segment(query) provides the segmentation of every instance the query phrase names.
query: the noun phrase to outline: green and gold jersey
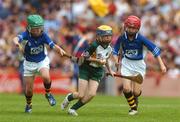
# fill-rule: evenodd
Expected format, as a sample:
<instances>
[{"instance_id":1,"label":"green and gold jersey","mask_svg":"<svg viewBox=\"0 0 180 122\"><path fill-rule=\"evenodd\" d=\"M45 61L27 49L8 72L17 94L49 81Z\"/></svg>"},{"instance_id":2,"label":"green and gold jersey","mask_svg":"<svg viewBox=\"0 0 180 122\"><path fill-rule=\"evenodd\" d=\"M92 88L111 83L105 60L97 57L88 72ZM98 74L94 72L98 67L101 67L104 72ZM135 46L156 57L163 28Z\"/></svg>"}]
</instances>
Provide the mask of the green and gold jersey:
<instances>
[{"instance_id":1,"label":"green and gold jersey","mask_svg":"<svg viewBox=\"0 0 180 122\"><path fill-rule=\"evenodd\" d=\"M99 44L97 44L99 43L95 41L88 47L90 48L87 48L83 54L85 57L90 57L98 59L107 60L110 56L112 52L112 47L110 45L105 48L103 47ZM95 62L89 62L89 65L95 67L100 67L103 66Z\"/></svg>"}]
</instances>

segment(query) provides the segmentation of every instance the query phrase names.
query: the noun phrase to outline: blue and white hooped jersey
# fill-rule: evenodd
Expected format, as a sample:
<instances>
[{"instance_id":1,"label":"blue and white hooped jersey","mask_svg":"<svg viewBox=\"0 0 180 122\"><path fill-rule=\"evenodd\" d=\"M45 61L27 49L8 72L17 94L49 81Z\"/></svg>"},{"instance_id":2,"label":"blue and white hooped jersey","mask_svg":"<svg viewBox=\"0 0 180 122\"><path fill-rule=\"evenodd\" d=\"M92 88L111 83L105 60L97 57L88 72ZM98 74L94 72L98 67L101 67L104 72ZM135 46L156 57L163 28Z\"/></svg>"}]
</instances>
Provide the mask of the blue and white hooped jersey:
<instances>
[{"instance_id":1,"label":"blue and white hooped jersey","mask_svg":"<svg viewBox=\"0 0 180 122\"><path fill-rule=\"evenodd\" d=\"M159 48L152 42L143 36L141 34L137 33L134 40L130 41L127 36L126 32L121 36L119 37L115 45L114 46L114 50L113 55L118 55L119 50L122 49L122 56L128 58L126 59L135 60L140 60L144 59L147 51L146 52L146 48L152 52L152 53L155 57L159 56L161 52Z\"/></svg>"},{"instance_id":2,"label":"blue and white hooped jersey","mask_svg":"<svg viewBox=\"0 0 180 122\"><path fill-rule=\"evenodd\" d=\"M27 61L34 62L39 62L45 59L46 55L47 55L45 44L49 45L51 47L49 48L54 48L54 44L55 45L53 41L51 40L47 34L43 32L41 36L36 38L32 37L30 33L27 31L24 32L18 35L19 41L19 42L24 48L24 56Z\"/></svg>"}]
</instances>

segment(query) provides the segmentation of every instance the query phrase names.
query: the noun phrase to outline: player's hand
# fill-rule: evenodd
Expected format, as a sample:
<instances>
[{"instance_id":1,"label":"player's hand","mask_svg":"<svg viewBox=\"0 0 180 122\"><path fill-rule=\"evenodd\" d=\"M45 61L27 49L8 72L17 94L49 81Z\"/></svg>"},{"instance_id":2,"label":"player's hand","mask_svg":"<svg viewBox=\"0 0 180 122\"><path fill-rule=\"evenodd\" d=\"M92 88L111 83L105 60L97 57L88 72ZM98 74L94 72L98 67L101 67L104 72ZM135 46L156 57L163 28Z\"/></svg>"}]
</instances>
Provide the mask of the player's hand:
<instances>
[{"instance_id":1,"label":"player's hand","mask_svg":"<svg viewBox=\"0 0 180 122\"><path fill-rule=\"evenodd\" d=\"M111 70L110 72L109 72L112 77L115 77L113 76L117 73Z\"/></svg>"},{"instance_id":2,"label":"player's hand","mask_svg":"<svg viewBox=\"0 0 180 122\"><path fill-rule=\"evenodd\" d=\"M15 43L16 48L19 48L20 44L19 43Z\"/></svg>"},{"instance_id":3,"label":"player's hand","mask_svg":"<svg viewBox=\"0 0 180 122\"><path fill-rule=\"evenodd\" d=\"M119 62L115 62L115 67L119 67L120 63Z\"/></svg>"},{"instance_id":4,"label":"player's hand","mask_svg":"<svg viewBox=\"0 0 180 122\"><path fill-rule=\"evenodd\" d=\"M79 66L83 64L85 60L85 58L83 57L79 57L77 62Z\"/></svg>"},{"instance_id":5,"label":"player's hand","mask_svg":"<svg viewBox=\"0 0 180 122\"><path fill-rule=\"evenodd\" d=\"M85 58L84 57L80 57L78 58L74 56L73 57L72 55L71 60L79 65L79 66L83 64L85 60Z\"/></svg>"},{"instance_id":6,"label":"player's hand","mask_svg":"<svg viewBox=\"0 0 180 122\"><path fill-rule=\"evenodd\" d=\"M77 63L78 58L74 56L71 56L71 60L76 63Z\"/></svg>"},{"instance_id":7,"label":"player's hand","mask_svg":"<svg viewBox=\"0 0 180 122\"><path fill-rule=\"evenodd\" d=\"M118 73L119 70L120 64L120 62L115 62L115 66Z\"/></svg>"},{"instance_id":8,"label":"player's hand","mask_svg":"<svg viewBox=\"0 0 180 122\"><path fill-rule=\"evenodd\" d=\"M167 69L165 65L161 65L163 66L160 66L161 70L162 73L166 73Z\"/></svg>"},{"instance_id":9,"label":"player's hand","mask_svg":"<svg viewBox=\"0 0 180 122\"><path fill-rule=\"evenodd\" d=\"M24 50L22 46L18 43L15 44L15 45L19 50L21 53L24 53Z\"/></svg>"},{"instance_id":10,"label":"player's hand","mask_svg":"<svg viewBox=\"0 0 180 122\"><path fill-rule=\"evenodd\" d=\"M67 53L61 48L59 48L59 54L62 56Z\"/></svg>"},{"instance_id":11,"label":"player's hand","mask_svg":"<svg viewBox=\"0 0 180 122\"><path fill-rule=\"evenodd\" d=\"M106 64L106 60L104 59L99 59L98 63L102 65L105 65Z\"/></svg>"}]
</instances>

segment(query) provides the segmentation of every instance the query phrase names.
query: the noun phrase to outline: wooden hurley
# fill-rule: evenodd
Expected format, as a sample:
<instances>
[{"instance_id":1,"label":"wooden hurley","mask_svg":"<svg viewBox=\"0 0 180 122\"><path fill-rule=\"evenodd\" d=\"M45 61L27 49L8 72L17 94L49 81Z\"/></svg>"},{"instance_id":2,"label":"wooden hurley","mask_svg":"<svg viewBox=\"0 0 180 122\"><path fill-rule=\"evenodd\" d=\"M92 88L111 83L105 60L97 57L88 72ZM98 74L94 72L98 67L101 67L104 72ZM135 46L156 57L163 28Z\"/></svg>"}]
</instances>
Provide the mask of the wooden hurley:
<instances>
[{"instance_id":1,"label":"wooden hurley","mask_svg":"<svg viewBox=\"0 0 180 122\"><path fill-rule=\"evenodd\" d=\"M143 78L141 74L135 75L137 76L124 76L120 74L116 74L113 76L118 77L119 77L131 80L132 81L136 82L140 84L142 84L143 80ZM110 73L106 73L106 75L112 75Z\"/></svg>"}]
</instances>

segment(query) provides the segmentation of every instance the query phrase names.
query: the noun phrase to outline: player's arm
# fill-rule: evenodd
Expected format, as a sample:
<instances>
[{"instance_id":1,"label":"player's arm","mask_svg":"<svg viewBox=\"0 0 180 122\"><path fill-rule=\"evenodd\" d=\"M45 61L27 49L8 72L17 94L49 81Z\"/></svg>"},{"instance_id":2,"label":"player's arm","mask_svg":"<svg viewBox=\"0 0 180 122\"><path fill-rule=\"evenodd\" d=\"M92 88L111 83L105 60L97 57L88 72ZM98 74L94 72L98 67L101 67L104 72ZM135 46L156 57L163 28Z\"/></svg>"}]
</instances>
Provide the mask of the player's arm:
<instances>
[{"instance_id":1,"label":"player's arm","mask_svg":"<svg viewBox=\"0 0 180 122\"><path fill-rule=\"evenodd\" d=\"M99 63L99 64L104 65L106 64L106 60L99 59L91 57L90 56L89 52L86 50L82 55L83 58L87 61Z\"/></svg>"},{"instance_id":2,"label":"player's arm","mask_svg":"<svg viewBox=\"0 0 180 122\"><path fill-rule=\"evenodd\" d=\"M46 44L49 45L50 48L54 50L59 54L62 56L66 53L64 50L53 42L46 33L43 33L44 38L43 42L44 40Z\"/></svg>"},{"instance_id":3,"label":"player's arm","mask_svg":"<svg viewBox=\"0 0 180 122\"><path fill-rule=\"evenodd\" d=\"M164 73L167 71L166 67L163 62L161 57L159 56L161 55L157 56L157 59L160 66L160 68L163 74Z\"/></svg>"},{"instance_id":4,"label":"player's arm","mask_svg":"<svg viewBox=\"0 0 180 122\"><path fill-rule=\"evenodd\" d=\"M18 37L14 37L13 40L13 42L17 48L18 47L20 46L19 39Z\"/></svg>"},{"instance_id":5,"label":"player's arm","mask_svg":"<svg viewBox=\"0 0 180 122\"><path fill-rule=\"evenodd\" d=\"M160 48L156 46L153 42L144 37L142 37L142 40L141 40L145 46L146 46L149 51L151 51L151 52L154 56L155 58L161 54L161 52Z\"/></svg>"},{"instance_id":6,"label":"player's arm","mask_svg":"<svg viewBox=\"0 0 180 122\"><path fill-rule=\"evenodd\" d=\"M112 76L114 76L114 74L117 74L111 69L110 64L109 57L106 62L106 67L108 71L111 75Z\"/></svg>"},{"instance_id":7,"label":"player's arm","mask_svg":"<svg viewBox=\"0 0 180 122\"><path fill-rule=\"evenodd\" d=\"M25 39L26 35L26 33L22 33L22 34L17 36L13 38L13 42L17 48L18 48L20 52L24 53L24 50L22 45L21 44L24 39Z\"/></svg>"},{"instance_id":8,"label":"player's arm","mask_svg":"<svg viewBox=\"0 0 180 122\"><path fill-rule=\"evenodd\" d=\"M113 62L115 62L115 66L117 70L117 72L118 72L121 59L121 56L120 51L117 55L113 54L112 57Z\"/></svg>"},{"instance_id":9,"label":"player's arm","mask_svg":"<svg viewBox=\"0 0 180 122\"><path fill-rule=\"evenodd\" d=\"M120 60L121 57L120 52L121 54L121 50L119 50L123 48L119 46L121 46L122 38L122 36L120 36L116 42L114 46L113 54L112 59L114 63L115 61L115 65L117 68L117 73L119 69L120 62L121 58Z\"/></svg>"},{"instance_id":10,"label":"player's arm","mask_svg":"<svg viewBox=\"0 0 180 122\"><path fill-rule=\"evenodd\" d=\"M166 67L163 62L160 56L161 52L159 48L153 43L147 39L145 37L143 40L144 45L151 51L155 58L157 58L158 62L160 66L161 71L164 73L166 72Z\"/></svg>"},{"instance_id":11,"label":"player's arm","mask_svg":"<svg viewBox=\"0 0 180 122\"><path fill-rule=\"evenodd\" d=\"M106 64L106 60L100 59L98 59L90 57L91 58L85 59L91 62L95 62L101 64L101 65L105 65Z\"/></svg>"},{"instance_id":12,"label":"player's arm","mask_svg":"<svg viewBox=\"0 0 180 122\"><path fill-rule=\"evenodd\" d=\"M62 49L62 48L55 44L54 44L53 48L56 52L62 56L67 53Z\"/></svg>"}]
</instances>

